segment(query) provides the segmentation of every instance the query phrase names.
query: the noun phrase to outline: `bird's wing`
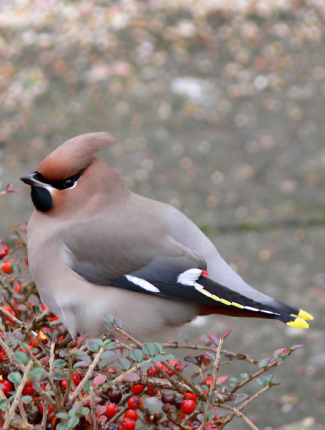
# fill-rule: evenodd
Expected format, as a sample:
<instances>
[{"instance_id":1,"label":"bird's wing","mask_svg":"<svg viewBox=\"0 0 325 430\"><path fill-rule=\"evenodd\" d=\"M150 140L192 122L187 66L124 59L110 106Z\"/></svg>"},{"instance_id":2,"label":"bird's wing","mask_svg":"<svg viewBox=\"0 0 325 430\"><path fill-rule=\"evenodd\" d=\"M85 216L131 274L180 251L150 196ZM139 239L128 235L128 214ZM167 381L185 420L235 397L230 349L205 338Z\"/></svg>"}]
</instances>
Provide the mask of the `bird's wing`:
<instances>
[{"instance_id":1,"label":"bird's wing","mask_svg":"<svg viewBox=\"0 0 325 430\"><path fill-rule=\"evenodd\" d=\"M273 299L260 301L260 296L266 297L250 287L248 295L245 290L237 289L235 285L229 285L213 276L209 279L204 253L201 249L193 251L194 246L188 245L171 233L156 213L152 212L156 206L147 207L142 211L139 206L135 217L130 209L135 207L128 205L111 217L107 216L90 221L73 223L64 240L68 259L71 269L84 279L98 285L117 287L177 300L193 302L214 307L211 313L218 313L221 307L223 313L243 315L250 316L274 318L293 325L300 310ZM195 231L189 231L193 236Z\"/></svg>"}]
</instances>

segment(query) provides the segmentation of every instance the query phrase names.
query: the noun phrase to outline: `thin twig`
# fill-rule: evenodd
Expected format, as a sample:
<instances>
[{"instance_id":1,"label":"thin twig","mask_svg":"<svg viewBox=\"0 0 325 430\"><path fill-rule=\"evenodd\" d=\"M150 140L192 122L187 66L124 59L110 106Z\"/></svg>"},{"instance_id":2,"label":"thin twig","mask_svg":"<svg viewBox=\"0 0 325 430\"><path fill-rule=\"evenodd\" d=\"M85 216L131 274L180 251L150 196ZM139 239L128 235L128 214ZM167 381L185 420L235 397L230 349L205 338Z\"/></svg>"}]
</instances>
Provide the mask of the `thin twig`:
<instances>
[{"instance_id":1,"label":"thin twig","mask_svg":"<svg viewBox=\"0 0 325 430\"><path fill-rule=\"evenodd\" d=\"M272 385L267 385L260 390L251 397L244 402L241 406L237 408L238 411L242 411L246 406L256 399L262 394L272 387L270 386ZM234 412L233 414L226 416L223 424L225 425L226 424L232 420L236 415L238 413Z\"/></svg>"},{"instance_id":2,"label":"thin twig","mask_svg":"<svg viewBox=\"0 0 325 430\"><path fill-rule=\"evenodd\" d=\"M221 348L224 340L223 337L220 337L218 345L216 351L215 350L216 354L215 360L213 366L213 370L211 383L209 391L209 395L206 402L203 418L202 423L199 428L199 430L203 430L207 415L208 411L209 411L212 400L212 396L215 389L215 383L219 367L219 363L221 355Z\"/></svg>"},{"instance_id":3,"label":"thin twig","mask_svg":"<svg viewBox=\"0 0 325 430\"><path fill-rule=\"evenodd\" d=\"M129 374L137 371L143 364L151 362L151 358L148 359L140 363L129 369L123 373L122 373L111 382L111 385L113 385L119 382L122 382L125 378L125 376Z\"/></svg>"},{"instance_id":4,"label":"thin twig","mask_svg":"<svg viewBox=\"0 0 325 430\"><path fill-rule=\"evenodd\" d=\"M252 430L258 430L258 429L247 416L246 416L238 409L233 406L223 404L218 406L221 408L226 409L232 411L246 423L251 429Z\"/></svg>"},{"instance_id":5,"label":"thin twig","mask_svg":"<svg viewBox=\"0 0 325 430\"><path fill-rule=\"evenodd\" d=\"M180 349L178 348L186 349L199 350L211 352L215 353L215 347L211 346L202 345L188 344L178 344L178 342L172 342L168 343L164 343L162 344L163 348ZM237 354L227 350L222 349L221 352L222 354L233 357L236 357ZM244 359L246 361L252 364L255 364L254 360L250 358L246 355Z\"/></svg>"},{"instance_id":6,"label":"thin twig","mask_svg":"<svg viewBox=\"0 0 325 430\"><path fill-rule=\"evenodd\" d=\"M98 430L98 422L95 408L96 404L95 403L94 391L94 387L93 384L90 388L90 407L91 405L90 411L91 409L91 415L93 419L93 428L94 430Z\"/></svg>"},{"instance_id":7,"label":"thin twig","mask_svg":"<svg viewBox=\"0 0 325 430\"><path fill-rule=\"evenodd\" d=\"M92 375L92 373L97 364L99 360L100 356L104 350L104 346L101 346L95 356L92 363L89 367L84 378L80 383L76 389L72 394L70 397L70 402L74 402L73 401L81 392L85 384Z\"/></svg>"},{"instance_id":8,"label":"thin twig","mask_svg":"<svg viewBox=\"0 0 325 430\"><path fill-rule=\"evenodd\" d=\"M11 421L15 413L15 411L18 405L24 388L30 371L33 365L33 361L29 361L29 362L26 367L21 381L17 389L14 400L6 417L6 419L4 425L3 430L8 430L10 425L10 421Z\"/></svg>"}]
</instances>

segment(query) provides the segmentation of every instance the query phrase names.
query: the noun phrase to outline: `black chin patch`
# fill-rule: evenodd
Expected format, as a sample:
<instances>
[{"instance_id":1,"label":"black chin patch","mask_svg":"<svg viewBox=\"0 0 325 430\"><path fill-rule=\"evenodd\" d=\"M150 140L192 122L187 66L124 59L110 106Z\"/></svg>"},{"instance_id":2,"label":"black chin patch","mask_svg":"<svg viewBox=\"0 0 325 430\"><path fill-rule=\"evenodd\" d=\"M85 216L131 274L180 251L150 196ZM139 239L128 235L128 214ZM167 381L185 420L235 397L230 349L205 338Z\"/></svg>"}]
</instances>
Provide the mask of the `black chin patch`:
<instances>
[{"instance_id":1,"label":"black chin patch","mask_svg":"<svg viewBox=\"0 0 325 430\"><path fill-rule=\"evenodd\" d=\"M34 205L36 209L42 212L47 212L47 211L51 210L53 204L52 197L50 193L47 189L36 186L32 186L31 189L31 197Z\"/></svg>"}]
</instances>

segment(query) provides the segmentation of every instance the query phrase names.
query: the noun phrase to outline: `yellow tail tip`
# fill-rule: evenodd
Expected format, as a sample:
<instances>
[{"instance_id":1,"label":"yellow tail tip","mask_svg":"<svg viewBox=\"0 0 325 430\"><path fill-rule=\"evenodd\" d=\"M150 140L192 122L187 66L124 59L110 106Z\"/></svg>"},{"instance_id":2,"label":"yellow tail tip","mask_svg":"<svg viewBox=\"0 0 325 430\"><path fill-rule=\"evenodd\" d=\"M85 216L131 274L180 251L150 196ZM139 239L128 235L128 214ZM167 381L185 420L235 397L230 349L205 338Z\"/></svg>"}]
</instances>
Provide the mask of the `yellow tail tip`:
<instances>
[{"instance_id":1,"label":"yellow tail tip","mask_svg":"<svg viewBox=\"0 0 325 430\"><path fill-rule=\"evenodd\" d=\"M304 319L300 318L295 318L295 320L289 322L286 324L292 327L301 328L309 328L309 325Z\"/></svg>"},{"instance_id":2,"label":"yellow tail tip","mask_svg":"<svg viewBox=\"0 0 325 430\"><path fill-rule=\"evenodd\" d=\"M306 320L312 320L315 318L312 315L305 311L301 309L300 310L298 316L298 317L303 319Z\"/></svg>"}]
</instances>

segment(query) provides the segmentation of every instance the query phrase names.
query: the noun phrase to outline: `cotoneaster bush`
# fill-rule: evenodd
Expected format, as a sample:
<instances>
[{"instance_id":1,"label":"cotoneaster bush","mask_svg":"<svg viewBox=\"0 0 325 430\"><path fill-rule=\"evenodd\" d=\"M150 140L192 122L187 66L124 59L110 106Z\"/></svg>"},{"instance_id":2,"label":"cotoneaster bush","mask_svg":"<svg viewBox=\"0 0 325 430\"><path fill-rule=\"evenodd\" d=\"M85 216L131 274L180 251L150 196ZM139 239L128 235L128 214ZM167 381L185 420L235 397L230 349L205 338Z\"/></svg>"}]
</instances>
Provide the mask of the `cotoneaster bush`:
<instances>
[{"instance_id":1,"label":"cotoneaster bush","mask_svg":"<svg viewBox=\"0 0 325 430\"><path fill-rule=\"evenodd\" d=\"M183 342L159 343L143 343L124 332L122 322L107 315L107 335L97 339L72 339L56 317L40 301L33 281L28 276L28 261L26 253L25 230L24 226L11 236L12 246L0 242L0 324L0 427L4 429L108 429L112 430L153 429L223 429L234 419L242 420L244 426L253 429L257 428L244 413L246 406L256 400L263 393L276 385L275 376L271 371L282 365L287 357L301 345L276 350L271 357L257 360L246 355L225 350L224 344L231 331L227 331L217 336L205 333L195 344ZM242 372L239 376L231 365L239 359L242 363ZM248 384L255 384L256 390L254 395L248 396L244 391ZM9 187L5 192L12 192Z\"/></svg>"}]
</instances>

